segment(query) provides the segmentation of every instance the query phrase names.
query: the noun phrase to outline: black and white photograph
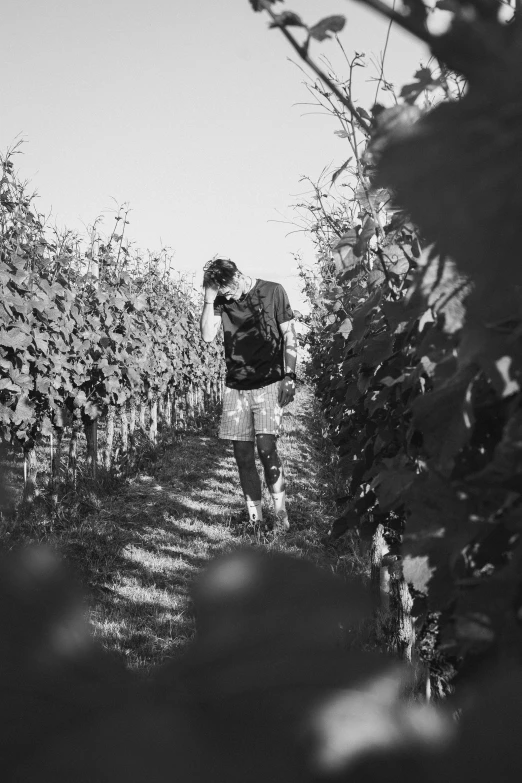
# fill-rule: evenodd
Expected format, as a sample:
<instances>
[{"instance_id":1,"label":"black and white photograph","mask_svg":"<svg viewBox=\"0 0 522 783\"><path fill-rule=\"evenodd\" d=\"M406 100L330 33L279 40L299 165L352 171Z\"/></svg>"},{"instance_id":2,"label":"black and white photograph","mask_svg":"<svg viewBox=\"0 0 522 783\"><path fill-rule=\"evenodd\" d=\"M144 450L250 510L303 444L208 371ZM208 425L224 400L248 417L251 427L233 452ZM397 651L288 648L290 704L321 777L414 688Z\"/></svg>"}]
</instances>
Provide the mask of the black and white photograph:
<instances>
[{"instance_id":1,"label":"black and white photograph","mask_svg":"<svg viewBox=\"0 0 522 783\"><path fill-rule=\"evenodd\" d=\"M508 783L522 780L522 267L518 232L522 226L522 0L89 0L3 0L0 152L0 783Z\"/></svg>"}]
</instances>

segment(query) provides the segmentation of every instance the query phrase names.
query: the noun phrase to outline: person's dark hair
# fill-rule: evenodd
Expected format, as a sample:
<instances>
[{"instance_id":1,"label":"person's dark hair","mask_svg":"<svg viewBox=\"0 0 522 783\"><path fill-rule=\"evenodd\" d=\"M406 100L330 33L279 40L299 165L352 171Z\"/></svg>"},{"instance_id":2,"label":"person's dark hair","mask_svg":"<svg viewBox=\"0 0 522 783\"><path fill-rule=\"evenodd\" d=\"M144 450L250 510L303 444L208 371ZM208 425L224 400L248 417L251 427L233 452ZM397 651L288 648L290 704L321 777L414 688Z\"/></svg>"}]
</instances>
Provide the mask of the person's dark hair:
<instances>
[{"instance_id":1,"label":"person's dark hair","mask_svg":"<svg viewBox=\"0 0 522 783\"><path fill-rule=\"evenodd\" d=\"M206 263L204 267L203 286L206 287L208 286L217 288L231 285L233 279L239 270L234 262L226 258L217 257Z\"/></svg>"}]
</instances>

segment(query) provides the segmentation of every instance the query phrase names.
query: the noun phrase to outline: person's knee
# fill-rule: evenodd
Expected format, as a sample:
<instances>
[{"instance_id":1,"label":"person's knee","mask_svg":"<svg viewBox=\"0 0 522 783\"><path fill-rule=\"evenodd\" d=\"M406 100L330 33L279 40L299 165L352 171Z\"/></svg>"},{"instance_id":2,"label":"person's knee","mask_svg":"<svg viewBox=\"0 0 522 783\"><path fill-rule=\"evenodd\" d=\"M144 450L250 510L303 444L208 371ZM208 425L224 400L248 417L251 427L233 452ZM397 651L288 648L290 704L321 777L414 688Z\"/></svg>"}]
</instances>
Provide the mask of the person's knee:
<instances>
[{"instance_id":1,"label":"person's knee","mask_svg":"<svg viewBox=\"0 0 522 783\"><path fill-rule=\"evenodd\" d=\"M255 458L254 443L249 441L234 441L233 446L234 450L234 454L237 464L241 467L245 466L245 467L255 463Z\"/></svg>"},{"instance_id":2,"label":"person's knee","mask_svg":"<svg viewBox=\"0 0 522 783\"><path fill-rule=\"evenodd\" d=\"M257 436L257 446L259 455L262 461L277 461L278 457L276 439L275 435L267 434L262 434Z\"/></svg>"},{"instance_id":3,"label":"person's knee","mask_svg":"<svg viewBox=\"0 0 522 783\"><path fill-rule=\"evenodd\" d=\"M273 435L257 435L257 445L259 456L264 468L266 477L270 484L276 483L281 475L282 469L281 463L277 449L276 437Z\"/></svg>"}]
</instances>

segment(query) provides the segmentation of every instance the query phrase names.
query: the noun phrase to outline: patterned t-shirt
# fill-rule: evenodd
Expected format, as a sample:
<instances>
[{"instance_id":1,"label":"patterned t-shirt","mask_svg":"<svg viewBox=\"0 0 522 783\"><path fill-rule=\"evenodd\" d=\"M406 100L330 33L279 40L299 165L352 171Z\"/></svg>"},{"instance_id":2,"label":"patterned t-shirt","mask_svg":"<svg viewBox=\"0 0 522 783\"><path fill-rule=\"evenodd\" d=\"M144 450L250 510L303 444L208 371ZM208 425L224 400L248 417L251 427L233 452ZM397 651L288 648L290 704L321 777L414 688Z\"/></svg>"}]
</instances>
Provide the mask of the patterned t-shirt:
<instances>
[{"instance_id":1,"label":"patterned t-shirt","mask_svg":"<svg viewBox=\"0 0 522 783\"><path fill-rule=\"evenodd\" d=\"M257 279L253 288L238 300L227 300L222 296L216 297L214 305L214 313L221 316L224 333L224 345L227 370L226 385L231 388L242 390L259 388L276 382L284 378L284 342L282 333L279 325L293 319L294 315L285 290L282 285L273 282Z\"/></svg>"}]
</instances>

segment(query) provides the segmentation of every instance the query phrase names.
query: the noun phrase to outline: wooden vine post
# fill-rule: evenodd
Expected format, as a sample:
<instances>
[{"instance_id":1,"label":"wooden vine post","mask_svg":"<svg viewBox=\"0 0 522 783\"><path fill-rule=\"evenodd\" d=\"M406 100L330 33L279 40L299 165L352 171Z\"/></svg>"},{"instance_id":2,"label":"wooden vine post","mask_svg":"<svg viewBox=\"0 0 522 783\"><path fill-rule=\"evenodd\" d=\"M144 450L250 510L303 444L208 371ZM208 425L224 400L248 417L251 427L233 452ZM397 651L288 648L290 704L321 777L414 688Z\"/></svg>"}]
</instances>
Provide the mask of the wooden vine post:
<instances>
[{"instance_id":1,"label":"wooden vine post","mask_svg":"<svg viewBox=\"0 0 522 783\"><path fill-rule=\"evenodd\" d=\"M87 442L87 469L92 479L96 480L97 476L98 454L98 420L88 420L85 425L84 429Z\"/></svg>"},{"instance_id":2,"label":"wooden vine post","mask_svg":"<svg viewBox=\"0 0 522 783\"><path fill-rule=\"evenodd\" d=\"M51 503L53 510L56 504L57 498L55 498L55 477L54 473L55 467L55 434L52 430L49 436L50 466L50 471L49 488L51 492Z\"/></svg>"},{"instance_id":3,"label":"wooden vine post","mask_svg":"<svg viewBox=\"0 0 522 783\"><path fill-rule=\"evenodd\" d=\"M169 428L172 426L172 395L170 385L166 391L164 399L163 412L164 410L164 419L166 427Z\"/></svg>"},{"instance_id":4,"label":"wooden vine post","mask_svg":"<svg viewBox=\"0 0 522 783\"><path fill-rule=\"evenodd\" d=\"M121 450L122 454L128 453L129 449L129 420L127 408L127 404L126 402L121 406L120 413L120 424L121 446Z\"/></svg>"},{"instance_id":5,"label":"wooden vine post","mask_svg":"<svg viewBox=\"0 0 522 783\"><path fill-rule=\"evenodd\" d=\"M202 412L202 400L201 389L198 383L194 388L195 396L195 414L199 416Z\"/></svg>"},{"instance_id":6,"label":"wooden vine post","mask_svg":"<svg viewBox=\"0 0 522 783\"><path fill-rule=\"evenodd\" d=\"M185 430L187 427L187 397L186 390L180 390L178 397L178 404L179 420L180 424L179 425L181 430Z\"/></svg>"},{"instance_id":7,"label":"wooden vine post","mask_svg":"<svg viewBox=\"0 0 522 783\"><path fill-rule=\"evenodd\" d=\"M373 537L370 554L371 574L371 591L374 606L376 610L382 610L381 583L381 575L383 558L387 551L387 547L384 536L384 529L381 523L377 527Z\"/></svg>"},{"instance_id":8,"label":"wooden vine post","mask_svg":"<svg viewBox=\"0 0 522 783\"><path fill-rule=\"evenodd\" d=\"M389 567L390 577L390 600L393 617L393 643L399 656L411 663L415 639L415 630L411 613L413 602L408 585L403 575L402 559L398 557Z\"/></svg>"},{"instance_id":9,"label":"wooden vine post","mask_svg":"<svg viewBox=\"0 0 522 783\"><path fill-rule=\"evenodd\" d=\"M78 420L79 416L79 412L78 410L74 419L69 444L67 468L67 480L75 490L77 485L77 470L78 448L78 437L81 425Z\"/></svg>"},{"instance_id":10,"label":"wooden vine post","mask_svg":"<svg viewBox=\"0 0 522 783\"><path fill-rule=\"evenodd\" d=\"M115 420L115 409L113 405L108 406L106 421L106 440L104 456L104 466L107 471L109 471L112 465L113 450L114 444Z\"/></svg>"},{"instance_id":11,"label":"wooden vine post","mask_svg":"<svg viewBox=\"0 0 522 783\"><path fill-rule=\"evenodd\" d=\"M374 534L370 553L371 571L371 587L373 602L376 613L382 612L386 613L390 639L390 646L394 652L407 661L411 662L415 638L414 626L411 611L413 603L409 589L403 575L402 566L402 559L396 554L390 553L388 545L385 539L383 525L379 523Z\"/></svg>"},{"instance_id":12,"label":"wooden vine post","mask_svg":"<svg viewBox=\"0 0 522 783\"><path fill-rule=\"evenodd\" d=\"M176 388L174 387L171 392L171 422L173 427L176 428L177 426L177 401Z\"/></svg>"},{"instance_id":13,"label":"wooden vine post","mask_svg":"<svg viewBox=\"0 0 522 783\"><path fill-rule=\"evenodd\" d=\"M154 396L149 399L149 437L153 444L157 444L158 428L158 399Z\"/></svg>"},{"instance_id":14,"label":"wooden vine post","mask_svg":"<svg viewBox=\"0 0 522 783\"><path fill-rule=\"evenodd\" d=\"M61 457L63 434L63 429L56 426L50 434L50 477L51 503L54 510L57 506L58 502L58 489L61 478Z\"/></svg>"},{"instance_id":15,"label":"wooden vine post","mask_svg":"<svg viewBox=\"0 0 522 783\"><path fill-rule=\"evenodd\" d=\"M185 394L185 411L186 415L185 428L192 419L192 404L191 385L189 384L186 389Z\"/></svg>"},{"instance_id":16,"label":"wooden vine post","mask_svg":"<svg viewBox=\"0 0 522 783\"><path fill-rule=\"evenodd\" d=\"M130 401L129 414L129 442L130 450L134 450L135 446L135 440L136 420L137 416L136 403L133 397Z\"/></svg>"},{"instance_id":17,"label":"wooden vine post","mask_svg":"<svg viewBox=\"0 0 522 783\"><path fill-rule=\"evenodd\" d=\"M205 404L205 395L202 378L198 385L198 409L200 416L204 415L206 407Z\"/></svg>"},{"instance_id":18,"label":"wooden vine post","mask_svg":"<svg viewBox=\"0 0 522 783\"><path fill-rule=\"evenodd\" d=\"M23 503L32 504L37 493L36 481L38 470L36 452L34 445L24 447L24 482Z\"/></svg>"},{"instance_id":19,"label":"wooden vine post","mask_svg":"<svg viewBox=\"0 0 522 783\"><path fill-rule=\"evenodd\" d=\"M157 396L158 414L158 433L164 428L165 424L165 402L163 394L162 395L159 391Z\"/></svg>"},{"instance_id":20,"label":"wooden vine post","mask_svg":"<svg viewBox=\"0 0 522 783\"><path fill-rule=\"evenodd\" d=\"M142 398L141 400L140 398L139 417L139 422L140 428L144 431L145 431L146 425L146 405Z\"/></svg>"},{"instance_id":21,"label":"wooden vine post","mask_svg":"<svg viewBox=\"0 0 522 783\"><path fill-rule=\"evenodd\" d=\"M182 399L181 394L179 388L175 391L174 402L174 423L177 429L182 429Z\"/></svg>"},{"instance_id":22,"label":"wooden vine post","mask_svg":"<svg viewBox=\"0 0 522 783\"><path fill-rule=\"evenodd\" d=\"M215 406L219 405L222 396L221 383L221 379L217 379L212 382L213 401L213 405Z\"/></svg>"}]
</instances>

